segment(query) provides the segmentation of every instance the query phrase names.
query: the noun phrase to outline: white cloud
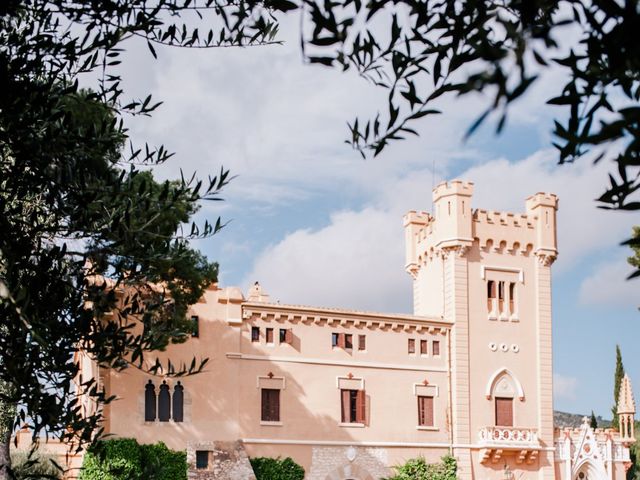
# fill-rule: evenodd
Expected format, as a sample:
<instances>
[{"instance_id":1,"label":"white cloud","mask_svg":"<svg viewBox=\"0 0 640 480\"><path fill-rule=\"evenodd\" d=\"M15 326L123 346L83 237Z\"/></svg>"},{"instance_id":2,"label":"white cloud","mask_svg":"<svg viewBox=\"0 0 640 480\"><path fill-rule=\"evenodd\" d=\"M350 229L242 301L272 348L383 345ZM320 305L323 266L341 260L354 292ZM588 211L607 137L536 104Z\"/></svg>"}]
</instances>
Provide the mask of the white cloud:
<instances>
[{"instance_id":1,"label":"white cloud","mask_svg":"<svg viewBox=\"0 0 640 480\"><path fill-rule=\"evenodd\" d=\"M410 311L410 281L403 269L404 242L401 221L402 214L411 209L431 209L432 173L425 170L415 170L404 177L388 179L381 187L379 195L370 201L369 206L359 211L344 211L331 217L329 224L317 230L300 230L287 235L278 243L267 248L256 258L252 272L245 279L245 284L258 279L270 293L284 302L351 307L387 311ZM629 229L629 217L597 209L593 200L598 194L604 175L603 168L585 164L560 167L555 164L555 152L541 151L523 160L511 163L503 159L494 160L466 171L459 177L475 181L474 207L519 212L524 211L525 198L538 191L554 192L560 196L559 227L560 256L555 268L563 270L569 269L586 256L593 255L619 243Z\"/></svg>"},{"instance_id":2,"label":"white cloud","mask_svg":"<svg viewBox=\"0 0 640 480\"><path fill-rule=\"evenodd\" d=\"M621 307L626 306L636 307L640 306L640 300L638 294L640 284L640 280L625 280L627 276L631 273L632 267L623 259L611 260L613 261L599 263L594 269L593 273L583 281L580 287L579 299L582 304L587 305L609 305Z\"/></svg>"},{"instance_id":3,"label":"white cloud","mask_svg":"<svg viewBox=\"0 0 640 480\"><path fill-rule=\"evenodd\" d=\"M566 400L573 401L577 399L577 395L576 391L578 384L577 378L560 374L558 373L553 373L554 391L554 399L562 399Z\"/></svg>"}]
</instances>

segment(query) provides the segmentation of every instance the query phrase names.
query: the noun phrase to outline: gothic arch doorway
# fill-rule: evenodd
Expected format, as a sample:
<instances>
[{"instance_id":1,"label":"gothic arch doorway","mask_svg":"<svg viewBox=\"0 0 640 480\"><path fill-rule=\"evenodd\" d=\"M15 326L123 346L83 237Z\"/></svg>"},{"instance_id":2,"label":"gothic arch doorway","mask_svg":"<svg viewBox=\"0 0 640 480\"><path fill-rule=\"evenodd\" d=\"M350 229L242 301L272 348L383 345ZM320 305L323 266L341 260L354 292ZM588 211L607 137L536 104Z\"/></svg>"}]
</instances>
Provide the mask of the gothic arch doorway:
<instances>
[{"instance_id":1,"label":"gothic arch doorway","mask_svg":"<svg viewBox=\"0 0 640 480\"><path fill-rule=\"evenodd\" d=\"M602 465L597 465L590 461L585 461L577 470L577 472L574 476L573 480L607 480L607 474Z\"/></svg>"},{"instance_id":2,"label":"gothic arch doorway","mask_svg":"<svg viewBox=\"0 0 640 480\"><path fill-rule=\"evenodd\" d=\"M359 465L350 463L340 467L329 474L324 480L374 480L374 477L365 469Z\"/></svg>"}]
</instances>

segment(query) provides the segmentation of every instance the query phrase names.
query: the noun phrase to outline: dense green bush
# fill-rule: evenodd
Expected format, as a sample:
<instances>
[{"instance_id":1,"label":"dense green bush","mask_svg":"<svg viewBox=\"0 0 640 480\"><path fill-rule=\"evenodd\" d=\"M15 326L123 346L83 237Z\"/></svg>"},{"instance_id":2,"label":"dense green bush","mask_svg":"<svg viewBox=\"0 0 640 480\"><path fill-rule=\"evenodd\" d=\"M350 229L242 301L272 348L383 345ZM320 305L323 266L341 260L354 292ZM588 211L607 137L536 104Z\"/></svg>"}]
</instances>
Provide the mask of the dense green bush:
<instances>
[{"instance_id":1,"label":"dense green bush","mask_svg":"<svg viewBox=\"0 0 640 480\"><path fill-rule=\"evenodd\" d=\"M157 443L141 445L142 464L143 470L142 479L165 480L187 480L187 467L186 452L182 451L175 451L170 449L162 442Z\"/></svg>"},{"instance_id":2,"label":"dense green bush","mask_svg":"<svg viewBox=\"0 0 640 480\"><path fill-rule=\"evenodd\" d=\"M305 473L304 468L288 457L284 459L264 457L257 457L250 460L253 469L257 480L303 480Z\"/></svg>"},{"instance_id":3,"label":"dense green bush","mask_svg":"<svg viewBox=\"0 0 640 480\"><path fill-rule=\"evenodd\" d=\"M163 442L150 445L141 445L134 439L114 439L99 442L85 454L80 480L187 480L187 470L186 453L169 449Z\"/></svg>"},{"instance_id":4,"label":"dense green bush","mask_svg":"<svg viewBox=\"0 0 640 480\"><path fill-rule=\"evenodd\" d=\"M457 464L455 458L448 456L442 457L442 462L434 464L430 464L422 457L408 460L405 464L395 467L396 475L386 480L456 480L457 476Z\"/></svg>"},{"instance_id":5,"label":"dense green bush","mask_svg":"<svg viewBox=\"0 0 640 480\"><path fill-rule=\"evenodd\" d=\"M31 456L26 452L19 451L11 454L11 461L13 473L16 480L27 480L46 479L57 480L62 478L62 470L54 465L55 457L51 455L34 452Z\"/></svg>"}]
</instances>

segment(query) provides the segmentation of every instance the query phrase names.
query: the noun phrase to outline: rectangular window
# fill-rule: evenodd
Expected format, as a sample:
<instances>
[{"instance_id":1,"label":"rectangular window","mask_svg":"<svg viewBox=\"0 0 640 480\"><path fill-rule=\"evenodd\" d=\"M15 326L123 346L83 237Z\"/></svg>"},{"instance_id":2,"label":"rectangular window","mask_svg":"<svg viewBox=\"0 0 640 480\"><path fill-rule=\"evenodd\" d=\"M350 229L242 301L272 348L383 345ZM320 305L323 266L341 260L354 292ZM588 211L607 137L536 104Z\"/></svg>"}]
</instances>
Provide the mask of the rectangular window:
<instances>
[{"instance_id":1,"label":"rectangular window","mask_svg":"<svg viewBox=\"0 0 640 480\"><path fill-rule=\"evenodd\" d=\"M418 404L418 425L423 426L434 427L434 417L433 412L434 408L434 398L431 396L417 396Z\"/></svg>"},{"instance_id":2,"label":"rectangular window","mask_svg":"<svg viewBox=\"0 0 640 480\"><path fill-rule=\"evenodd\" d=\"M359 335L358 338L358 350L362 351L366 350L366 335Z\"/></svg>"},{"instance_id":3,"label":"rectangular window","mask_svg":"<svg viewBox=\"0 0 640 480\"><path fill-rule=\"evenodd\" d=\"M408 353L410 354L414 354L415 352L415 339L408 339Z\"/></svg>"},{"instance_id":4,"label":"rectangular window","mask_svg":"<svg viewBox=\"0 0 640 480\"><path fill-rule=\"evenodd\" d=\"M254 342L259 342L260 336L260 328L255 326L251 328L251 341Z\"/></svg>"},{"instance_id":5,"label":"rectangular window","mask_svg":"<svg viewBox=\"0 0 640 480\"><path fill-rule=\"evenodd\" d=\"M504 303L505 287L505 283L504 281L500 281L499 283L498 281L498 309L500 313L504 312Z\"/></svg>"},{"instance_id":6,"label":"rectangular window","mask_svg":"<svg viewBox=\"0 0 640 480\"><path fill-rule=\"evenodd\" d=\"M286 343L287 329L279 329L279 343Z\"/></svg>"},{"instance_id":7,"label":"rectangular window","mask_svg":"<svg viewBox=\"0 0 640 480\"><path fill-rule=\"evenodd\" d=\"M199 317L195 315L191 315L192 331L192 336L195 337L199 337Z\"/></svg>"},{"instance_id":8,"label":"rectangular window","mask_svg":"<svg viewBox=\"0 0 640 480\"><path fill-rule=\"evenodd\" d=\"M438 341L433 341L432 344L432 352L433 356L439 356L440 354L440 342Z\"/></svg>"},{"instance_id":9,"label":"rectangular window","mask_svg":"<svg viewBox=\"0 0 640 480\"><path fill-rule=\"evenodd\" d=\"M428 353L428 341L426 340L420 340L420 353L423 355L427 355Z\"/></svg>"},{"instance_id":10,"label":"rectangular window","mask_svg":"<svg viewBox=\"0 0 640 480\"><path fill-rule=\"evenodd\" d=\"M352 349L353 347L353 335L351 334L345 334L344 337L344 348L348 349Z\"/></svg>"},{"instance_id":11,"label":"rectangular window","mask_svg":"<svg viewBox=\"0 0 640 480\"><path fill-rule=\"evenodd\" d=\"M505 398L495 397L495 412L496 426L513 426L513 398Z\"/></svg>"},{"instance_id":12,"label":"rectangular window","mask_svg":"<svg viewBox=\"0 0 640 480\"><path fill-rule=\"evenodd\" d=\"M364 424L366 416L366 395L364 390L353 390L341 389L341 423L359 423Z\"/></svg>"},{"instance_id":13,"label":"rectangular window","mask_svg":"<svg viewBox=\"0 0 640 480\"><path fill-rule=\"evenodd\" d=\"M280 422L280 389L261 389L261 420L271 422Z\"/></svg>"},{"instance_id":14,"label":"rectangular window","mask_svg":"<svg viewBox=\"0 0 640 480\"><path fill-rule=\"evenodd\" d=\"M331 334L332 342L332 347L337 347L338 345L339 338L339 334L337 333L333 333Z\"/></svg>"},{"instance_id":15,"label":"rectangular window","mask_svg":"<svg viewBox=\"0 0 640 480\"><path fill-rule=\"evenodd\" d=\"M207 469L209 465L209 451L196 451L196 469Z\"/></svg>"},{"instance_id":16,"label":"rectangular window","mask_svg":"<svg viewBox=\"0 0 640 480\"><path fill-rule=\"evenodd\" d=\"M274 344L274 329L272 328L266 328L266 343Z\"/></svg>"}]
</instances>

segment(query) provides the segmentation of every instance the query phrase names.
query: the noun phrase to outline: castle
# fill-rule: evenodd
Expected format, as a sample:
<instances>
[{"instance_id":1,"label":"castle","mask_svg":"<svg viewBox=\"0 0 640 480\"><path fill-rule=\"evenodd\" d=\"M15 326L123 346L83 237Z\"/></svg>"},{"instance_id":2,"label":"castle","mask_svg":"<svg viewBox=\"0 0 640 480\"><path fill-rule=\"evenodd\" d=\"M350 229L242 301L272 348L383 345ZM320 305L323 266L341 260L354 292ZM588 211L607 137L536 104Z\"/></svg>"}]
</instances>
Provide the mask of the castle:
<instances>
[{"instance_id":1,"label":"castle","mask_svg":"<svg viewBox=\"0 0 640 480\"><path fill-rule=\"evenodd\" d=\"M118 372L100 369L88 358L82 358L83 376L98 378L108 394L119 398L105 407L105 431L116 436L134 437L145 444L162 440L171 448L187 450L191 479L254 479L247 456L291 457L305 468L307 480L372 480L391 475L393 466L420 455L434 463L447 453L457 458L459 479L502 479L623 480L629 465L629 445L634 442L633 421L635 406L628 376L623 379L619 403L620 431L593 429L586 423L578 429L556 429L553 424L551 267L557 255L556 226L557 197L539 192L526 200L525 214L516 214L472 209L473 183L460 181L439 184L433 191L433 213L410 211L404 218L407 271L413 279L414 315L389 314L273 303L257 282L245 296L238 288L211 286L190 312L198 330L191 339L156 355L162 360L189 361L195 356L210 358L206 372L184 379L153 377L134 369Z\"/></svg>"}]
</instances>

